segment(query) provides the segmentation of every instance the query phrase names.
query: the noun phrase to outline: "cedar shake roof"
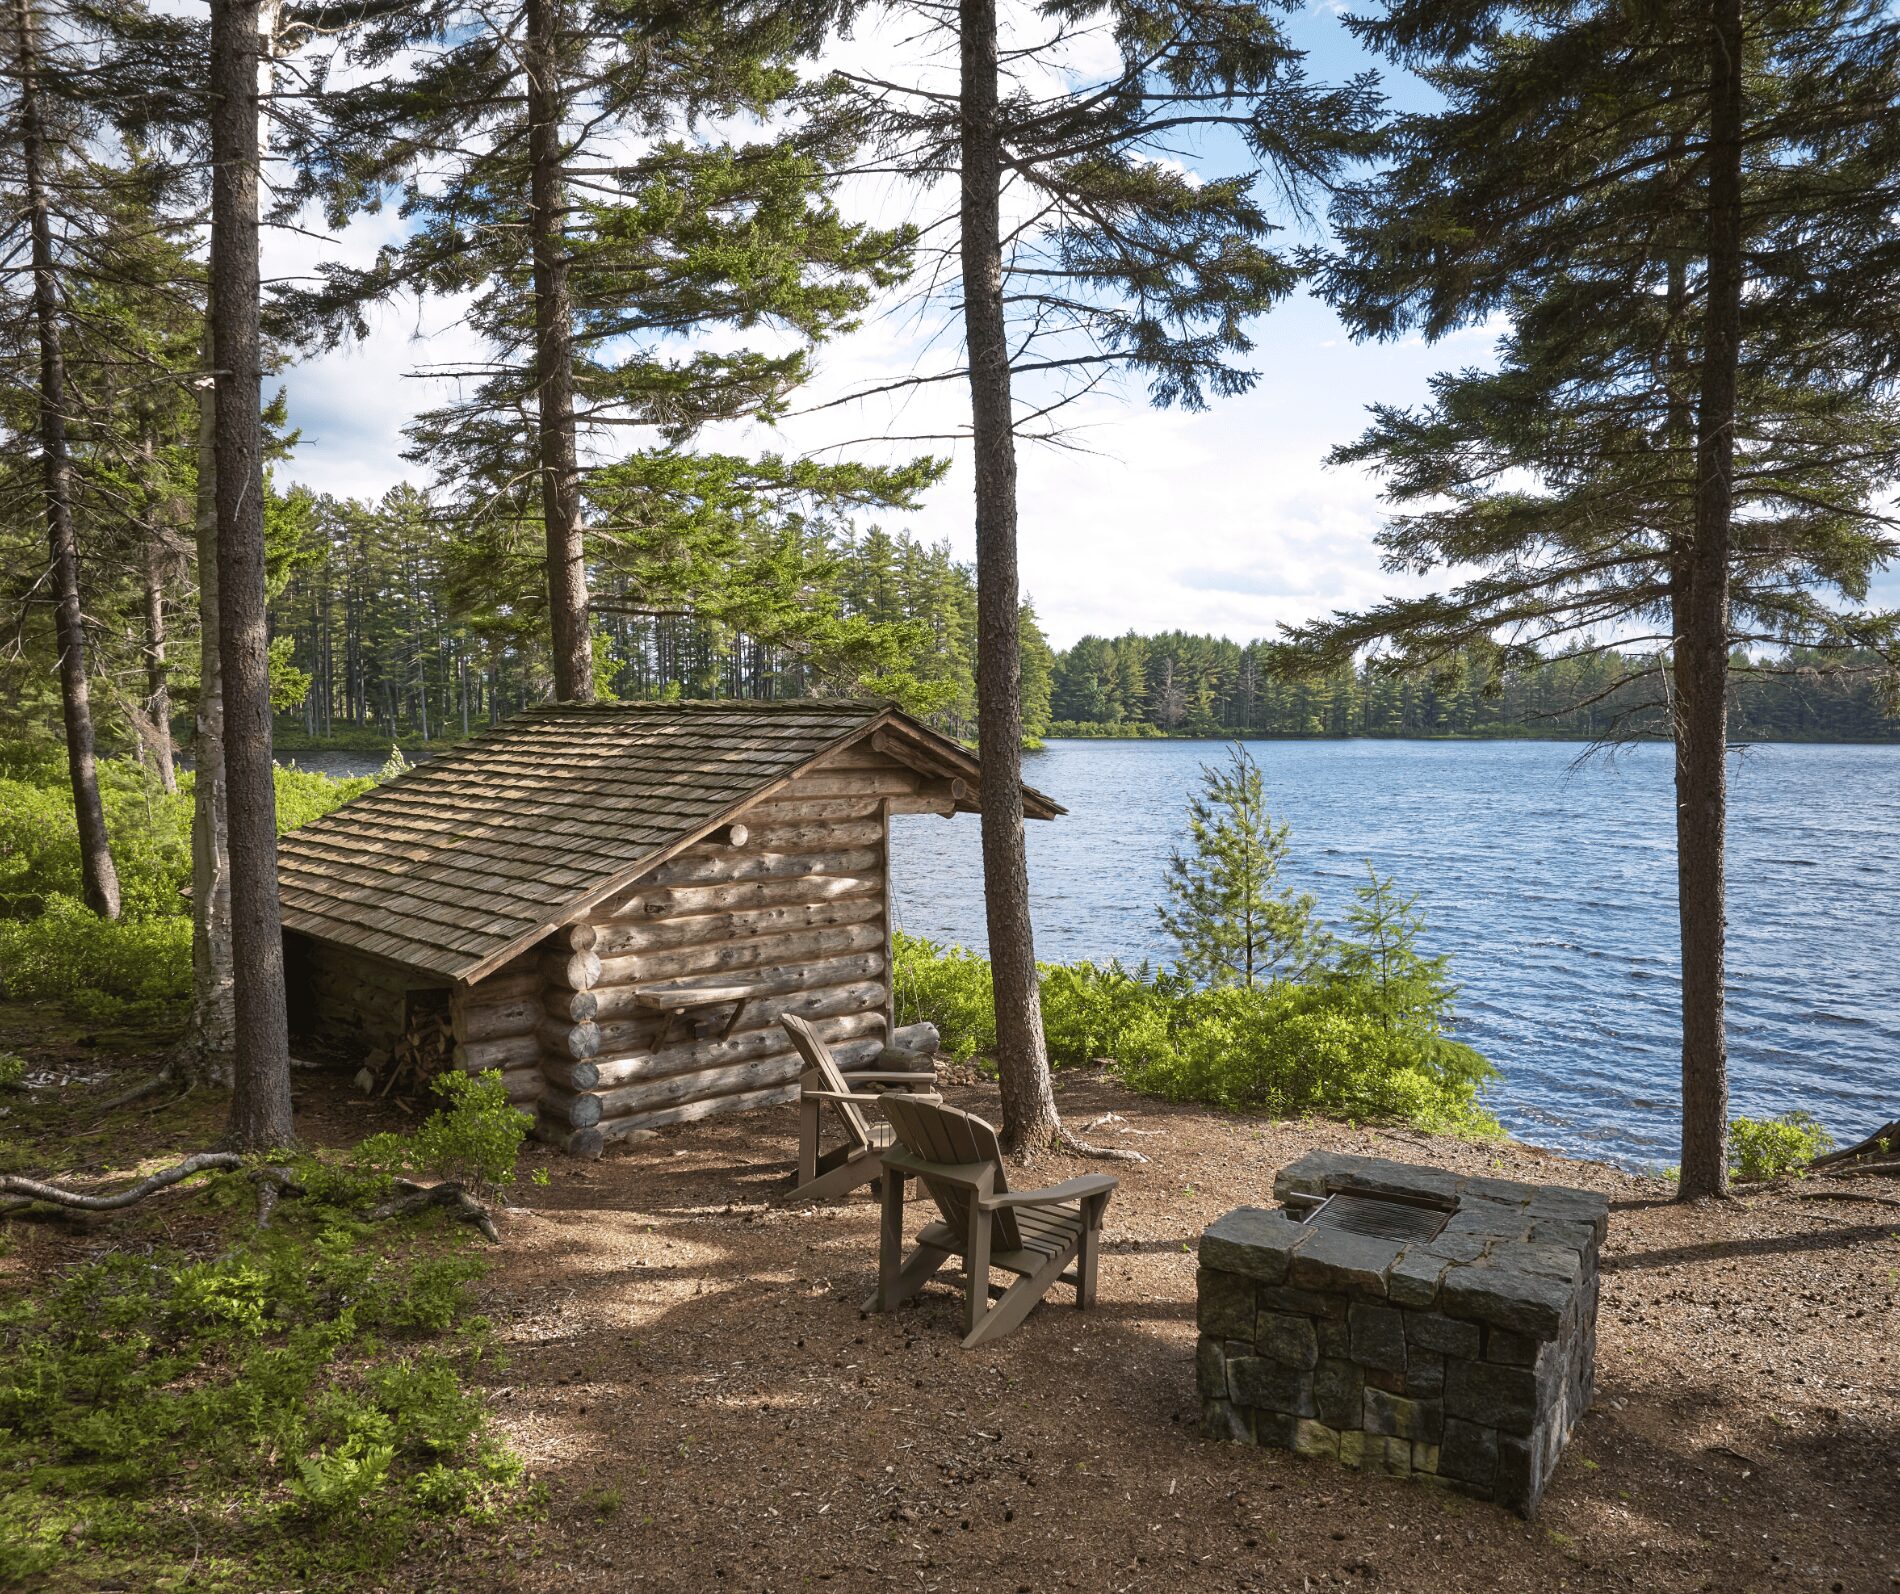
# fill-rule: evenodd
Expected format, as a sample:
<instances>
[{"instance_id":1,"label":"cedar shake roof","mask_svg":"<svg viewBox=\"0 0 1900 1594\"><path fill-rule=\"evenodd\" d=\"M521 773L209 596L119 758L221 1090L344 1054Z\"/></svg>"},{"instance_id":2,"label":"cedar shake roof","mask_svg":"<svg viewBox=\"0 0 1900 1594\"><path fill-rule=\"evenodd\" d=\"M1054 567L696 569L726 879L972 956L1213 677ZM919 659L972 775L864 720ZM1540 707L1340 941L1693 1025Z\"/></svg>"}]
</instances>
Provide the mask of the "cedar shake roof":
<instances>
[{"instance_id":1,"label":"cedar shake roof","mask_svg":"<svg viewBox=\"0 0 1900 1594\"><path fill-rule=\"evenodd\" d=\"M279 840L278 868L283 924L288 929L451 980L475 981L713 830L826 754L882 730L880 749L925 774L962 779L974 792L980 770L969 751L887 705L828 701L722 702L542 705L442 753ZM1065 810L1027 786L1023 789L1027 816L1049 819Z\"/></svg>"}]
</instances>

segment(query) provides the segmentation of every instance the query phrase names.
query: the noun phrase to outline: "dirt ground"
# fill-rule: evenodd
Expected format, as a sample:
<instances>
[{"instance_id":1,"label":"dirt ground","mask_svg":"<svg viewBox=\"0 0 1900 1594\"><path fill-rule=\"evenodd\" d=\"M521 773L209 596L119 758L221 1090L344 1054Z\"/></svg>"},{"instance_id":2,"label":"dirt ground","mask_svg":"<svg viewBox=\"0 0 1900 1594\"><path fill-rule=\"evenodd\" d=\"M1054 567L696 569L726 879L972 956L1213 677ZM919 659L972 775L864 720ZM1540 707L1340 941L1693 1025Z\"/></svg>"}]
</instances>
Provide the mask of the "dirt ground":
<instances>
[{"instance_id":1,"label":"dirt ground","mask_svg":"<svg viewBox=\"0 0 1900 1594\"><path fill-rule=\"evenodd\" d=\"M1662 1184L1515 1145L1491 1147L1322 1123L1270 1123L1150 1102L1092 1074L1065 1074L1057 1092L1068 1121L1142 1153L1109 1209L1098 1308L1079 1315L1059 1288L1015 1334L974 1354L958 1349L959 1297L944 1283L889 1318L859 1311L874 1282L878 1209L866 1192L826 1208L775 1206L795 1153L793 1109L674 1130L586 1165L529 1147L514 1207L504 1212L484 1304L510 1357L489 1390L502 1424L550 1495L543 1522L414 1556L389 1589L465 1594L632 1590L1175 1591L1888 1590L1900 1589L1900 1209L1782 1194L1679 1209ZM1204 1226L1234 1205L1268 1202L1274 1170L1315 1146L1603 1189L1614 1203L1603 1268L1597 1405L1581 1422L1535 1522L1413 1484L1200 1438L1193 1376L1195 1243ZM299 1075L298 1122L309 1142L338 1145L404 1121L391 1107L354 1100L341 1080ZM32 1269L115 1240L93 1229L26 1240L5 1265ZM158 1141L202 1146L216 1115L199 1101L151 1122ZM190 1244L194 1202L151 1212L169 1242ZM1055 1158L1011 1182L1051 1182L1103 1166ZM994 1117L994 1090L964 1085L947 1099ZM83 1078L93 1056L69 1047L64 1062Z\"/></svg>"},{"instance_id":2,"label":"dirt ground","mask_svg":"<svg viewBox=\"0 0 1900 1594\"><path fill-rule=\"evenodd\" d=\"M958 1297L944 1284L890 1318L860 1313L875 1274L876 1205L865 1193L827 1209L773 1206L794 1153L792 1110L672 1131L588 1166L549 1160L551 1185L526 1189L488 1291L513 1362L495 1396L505 1424L553 1495L544 1555L490 1572L448 1568L443 1588L558 1589L1171 1590L1889 1590L1900 1586L1900 1210L1776 1196L1683 1210L1658 1183L1520 1147L1484 1148L1388 1131L1256 1122L1145 1101L1098 1077L1067 1075L1059 1099L1072 1124L1116 1114L1095 1136L1142 1150L1110 1208L1098 1309L1080 1315L1056 1293L1013 1335L978 1353L958 1349ZM1489 1506L1275 1452L1243 1450L1200 1438L1192 1369L1195 1244L1202 1227L1233 1205L1268 1201L1274 1170L1315 1145L1606 1190L1614 1210L1603 1266L1598 1392L1532 1525ZM953 1103L994 1114L993 1091L951 1090ZM1034 1171L1042 1183L1100 1166L1056 1160Z\"/></svg>"}]
</instances>

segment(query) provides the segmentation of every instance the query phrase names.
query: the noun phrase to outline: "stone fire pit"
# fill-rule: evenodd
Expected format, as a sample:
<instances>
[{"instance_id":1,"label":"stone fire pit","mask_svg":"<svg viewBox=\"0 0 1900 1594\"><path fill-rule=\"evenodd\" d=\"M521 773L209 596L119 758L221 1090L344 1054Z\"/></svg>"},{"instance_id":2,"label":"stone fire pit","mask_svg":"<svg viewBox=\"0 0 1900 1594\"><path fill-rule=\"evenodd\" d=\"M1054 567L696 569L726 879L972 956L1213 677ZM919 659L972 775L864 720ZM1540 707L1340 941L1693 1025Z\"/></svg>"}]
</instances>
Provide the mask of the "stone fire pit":
<instances>
[{"instance_id":1,"label":"stone fire pit","mask_svg":"<svg viewBox=\"0 0 1900 1594\"><path fill-rule=\"evenodd\" d=\"M1273 1187L1280 1209L1240 1208L1215 1221L1202 1236L1198 1282L1198 1380L1209 1437L1334 1458L1347 1465L1437 1483L1532 1514L1576 1419L1589 1405L1593 1386L1598 1248L1607 1231L1607 1199L1583 1190L1471 1176L1372 1158L1313 1152L1281 1171Z\"/></svg>"}]
</instances>

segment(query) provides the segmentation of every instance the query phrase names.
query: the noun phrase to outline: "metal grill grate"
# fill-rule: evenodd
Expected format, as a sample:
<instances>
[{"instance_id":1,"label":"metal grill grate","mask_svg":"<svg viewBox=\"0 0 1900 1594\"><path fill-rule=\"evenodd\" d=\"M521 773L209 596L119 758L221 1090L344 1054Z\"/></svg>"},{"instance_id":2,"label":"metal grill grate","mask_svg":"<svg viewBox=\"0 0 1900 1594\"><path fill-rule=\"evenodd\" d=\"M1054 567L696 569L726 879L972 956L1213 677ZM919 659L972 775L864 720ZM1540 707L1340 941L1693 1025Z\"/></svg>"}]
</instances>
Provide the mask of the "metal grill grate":
<instances>
[{"instance_id":1,"label":"metal grill grate","mask_svg":"<svg viewBox=\"0 0 1900 1594\"><path fill-rule=\"evenodd\" d=\"M1336 1229L1366 1236L1396 1240L1431 1240L1443 1229L1451 1214L1443 1209L1342 1190L1331 1195L1305 1220L1310 1226Z\"/></svg>"}]
</instances>

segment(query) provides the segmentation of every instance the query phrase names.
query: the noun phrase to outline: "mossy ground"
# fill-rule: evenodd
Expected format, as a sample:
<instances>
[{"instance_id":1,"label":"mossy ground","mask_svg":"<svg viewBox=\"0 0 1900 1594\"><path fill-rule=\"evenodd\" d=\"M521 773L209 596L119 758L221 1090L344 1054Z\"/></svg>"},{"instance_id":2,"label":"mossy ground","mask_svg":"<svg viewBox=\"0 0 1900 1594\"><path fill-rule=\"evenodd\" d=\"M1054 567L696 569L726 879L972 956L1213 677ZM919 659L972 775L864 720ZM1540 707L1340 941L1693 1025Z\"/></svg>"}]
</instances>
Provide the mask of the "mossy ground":
<instances>
[{"instance_id":1,"label":"mossy ground","mask_svg":"<svg viewBox=\"0 0 1900 1594\"><path fill-rule=\"evenodd\" d=\"M209 1175L118 1213L19 1215L0 1223L0 1587L37 1591L331 1589L429 1585L415 1570L528 1534L538 1506L517 1457L491 1433L486 1406L468 1380L496 1363L493 1340L470 1295L487 1262L474 1232L433 1215L386 1225L363 1219L376 1180L352 1168L343 1150L369 1133L415 1127L399 1106L367 1110L322 1082L300 1093L300 1165L310 1194L281 1203L268 1231L257 1230L254 1185L241 1173ZM0 1093L0 1168L106 1190L216 1143L226 1103L214 1090L153 1097L101 1116L98 1105L154 1069L170 1037L156 1031L87 1029L36 1008L0 1007L0 1047L25 1059L27 1088Z\"/></svg>"}]
</instances>

